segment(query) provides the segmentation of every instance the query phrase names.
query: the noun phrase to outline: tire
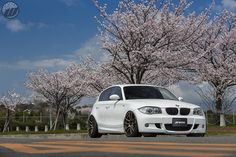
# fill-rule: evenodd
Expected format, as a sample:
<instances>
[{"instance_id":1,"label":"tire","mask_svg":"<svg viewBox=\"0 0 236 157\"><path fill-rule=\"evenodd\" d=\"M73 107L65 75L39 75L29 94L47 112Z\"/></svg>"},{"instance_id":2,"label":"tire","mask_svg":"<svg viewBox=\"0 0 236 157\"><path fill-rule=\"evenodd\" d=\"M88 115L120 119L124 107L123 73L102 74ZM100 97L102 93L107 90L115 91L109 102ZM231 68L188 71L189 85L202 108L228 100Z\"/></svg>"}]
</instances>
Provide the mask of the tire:
<instances>
[{"instance_id":1,"label":"tire","mask_svg":"<svg viewBox=\"0 0 236 157\"><path fill-rule=\"evenodd\" d=\"M142 135L145 137L156 137L158 135L154 133L143 133Z\"/></svg>"},{"instance_id":2,"label":"tire","mask_svg":"<svg viewBox=\"0 0 236 157\"><path fill-rule=\"evenodd\" d=\"M91 115L88 121L88 135L92 138L99 138L103 135L98 132L98 128L97 123L94 117L92 116Z\"/></svg>"},{"instance_id":3,"label":"tire","mask_svg":"<svg viewBox=\"0 0 236 157\"><path fill-rule=\"evenodd\" d=\"M188 137L204 137L205 135L205 133L195 133L186 135Z\"/></svg>"},{"instance_id":4,"label":"tire","mask_svg":"<svg viewBox=\"0 0 236 157\"><path fill-rule=\"evenodd\" d=\"M140 137L143 136L139 133L138 128L138 124L135 116L133 112L129 111L128 113L127 111L124 121L124 130L127 137Z\"/></svg>"}]
</instances>

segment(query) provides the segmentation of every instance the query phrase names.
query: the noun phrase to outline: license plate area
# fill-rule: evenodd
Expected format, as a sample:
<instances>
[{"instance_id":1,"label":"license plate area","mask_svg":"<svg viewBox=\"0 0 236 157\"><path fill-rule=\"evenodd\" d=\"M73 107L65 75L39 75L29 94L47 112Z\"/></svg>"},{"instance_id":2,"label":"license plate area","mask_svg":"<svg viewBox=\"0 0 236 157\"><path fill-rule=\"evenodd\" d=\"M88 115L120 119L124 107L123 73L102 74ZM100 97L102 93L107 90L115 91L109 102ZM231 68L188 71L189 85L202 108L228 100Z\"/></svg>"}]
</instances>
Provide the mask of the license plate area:
<instances>
[{"instance_id":1,"label":"license plate area","mask_svg":"<svg viewBox=\"0 0 236 157\"><path fill-rule=\"evenodd\" d=\"M172 121L172 126L175 127L183 127L187 126L187 118L173 118Z\"/></svg>"}]
</instances>

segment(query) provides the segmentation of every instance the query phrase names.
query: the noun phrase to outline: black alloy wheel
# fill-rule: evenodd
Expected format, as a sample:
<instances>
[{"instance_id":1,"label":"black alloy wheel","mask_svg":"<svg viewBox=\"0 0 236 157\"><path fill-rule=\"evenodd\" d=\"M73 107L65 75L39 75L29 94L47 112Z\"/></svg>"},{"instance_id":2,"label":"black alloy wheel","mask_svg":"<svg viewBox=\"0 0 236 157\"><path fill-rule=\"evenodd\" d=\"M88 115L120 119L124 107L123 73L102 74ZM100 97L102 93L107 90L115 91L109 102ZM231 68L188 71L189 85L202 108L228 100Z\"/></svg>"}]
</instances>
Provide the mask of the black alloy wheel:
<instances>
[{"instance_id":1,"label":"black alloy wheel","mask_svg":"<svg viewBox=\"0 0 236 157\"><path fill-rule=\"evenodd\" d=\"M135 116L133 112L129 111L128 113L127 111L124 121L124 127L125 133L127 137L141 137L141 135L138 130L138 124Z\"/></svg>"},{"instance_id":2,"label":"black alloy wheel","mask_svg":"<svg viewBox=\"0 0 236 157\"><path fill-rule=\"evenodd\" d=\"M97 123L94 117L92 116L91 115L88 121L88 133L91 138L99 138L103 135L98 132L98 128Z\"/></svg>"}]
</instances>

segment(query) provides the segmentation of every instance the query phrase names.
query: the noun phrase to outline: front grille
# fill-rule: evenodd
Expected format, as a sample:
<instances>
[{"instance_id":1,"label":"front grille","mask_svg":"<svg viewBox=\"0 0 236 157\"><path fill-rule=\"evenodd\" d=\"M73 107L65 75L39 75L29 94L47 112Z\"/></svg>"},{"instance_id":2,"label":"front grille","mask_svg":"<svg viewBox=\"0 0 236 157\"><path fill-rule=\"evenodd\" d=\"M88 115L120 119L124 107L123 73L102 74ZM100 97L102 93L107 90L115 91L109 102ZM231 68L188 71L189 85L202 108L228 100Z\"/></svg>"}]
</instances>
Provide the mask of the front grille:
<instances>
[{"instance_id":1,"label":"front grille","mask_svg":"<svg viewBox=\"0 0 236 157\"><path fill-rule=\"evenodd\" d=\"M173 131L187 131L191 129L192 125L193 124L188 124L187 126L175 127L171 125L173 124L165 124L165 128L168 130Z\"/></svg>"},{"instance_id":2,"label":"front grille","mask_svg":"<svg viewBox=\"0 0 236 157\"><path fill-rule=\"evenodd\" d=\"M166 110L167 114L172 115L177 115L178 113L178 109L176 108L166 108Z\"/></svg>"},{"instance_id":3,"label":"front grille","mask_svg":"<svg viewBox=\"0 0 236 157\"><path fill-rule=\"evenodd\" d=\"M181 108L180 111L180 115L189 115L190 111L190 109L188 108Z\"/></svg>"}]
</instances>

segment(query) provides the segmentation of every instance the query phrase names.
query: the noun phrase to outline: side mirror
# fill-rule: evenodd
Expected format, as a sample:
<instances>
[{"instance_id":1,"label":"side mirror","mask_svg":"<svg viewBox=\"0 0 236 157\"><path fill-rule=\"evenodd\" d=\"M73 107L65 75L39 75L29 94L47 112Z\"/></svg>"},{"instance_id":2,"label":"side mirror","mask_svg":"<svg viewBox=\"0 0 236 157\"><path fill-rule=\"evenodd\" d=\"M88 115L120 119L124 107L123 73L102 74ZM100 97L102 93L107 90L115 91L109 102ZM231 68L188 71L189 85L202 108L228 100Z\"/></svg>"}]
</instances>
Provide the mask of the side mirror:
<instances>
[{"instance_id":1,"label":"side mirror","mask_svg":"<svg viewBox=\"0 0 236 157\"><path fill-rule=\"evenodd\" d=\"M178 97L179 102L180 101L183 101L183 97Z\"/></svg>"},{"instance_id":2,"label":"side mirror","mask_svg":"<svg viewBox=\"0 0 236 157\"><path fill-rule=\"evenodd\" d=\"M118 95L114 94L110 96L109 99L112 100L119 100L120 98Z\"/></svg>"}]
</instances>

